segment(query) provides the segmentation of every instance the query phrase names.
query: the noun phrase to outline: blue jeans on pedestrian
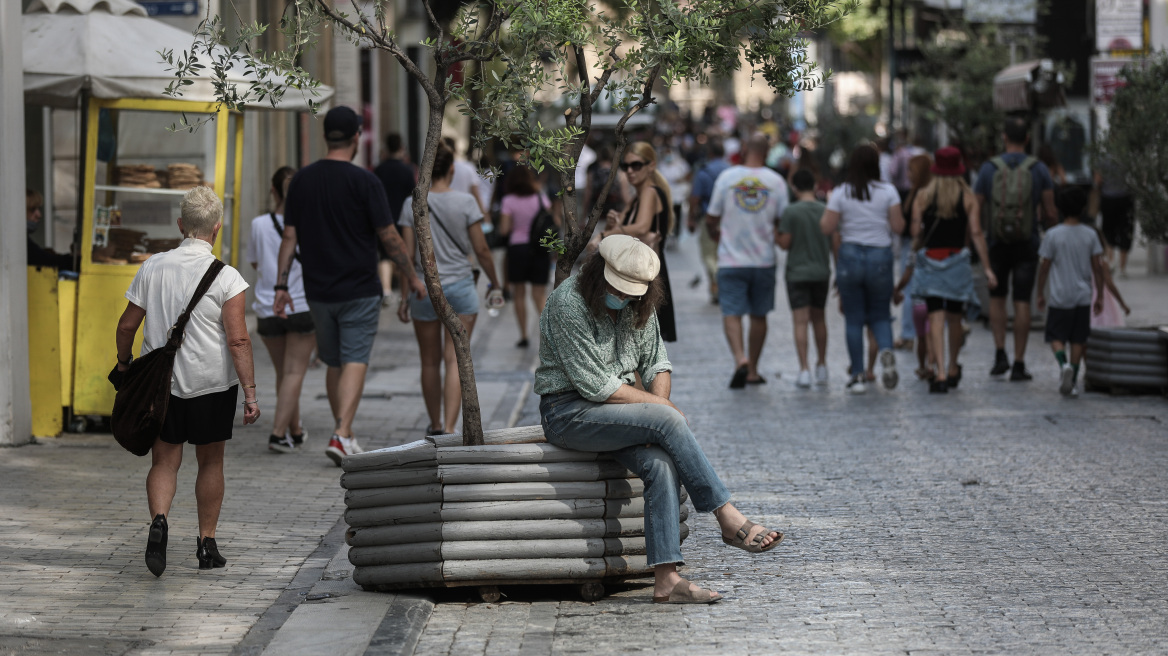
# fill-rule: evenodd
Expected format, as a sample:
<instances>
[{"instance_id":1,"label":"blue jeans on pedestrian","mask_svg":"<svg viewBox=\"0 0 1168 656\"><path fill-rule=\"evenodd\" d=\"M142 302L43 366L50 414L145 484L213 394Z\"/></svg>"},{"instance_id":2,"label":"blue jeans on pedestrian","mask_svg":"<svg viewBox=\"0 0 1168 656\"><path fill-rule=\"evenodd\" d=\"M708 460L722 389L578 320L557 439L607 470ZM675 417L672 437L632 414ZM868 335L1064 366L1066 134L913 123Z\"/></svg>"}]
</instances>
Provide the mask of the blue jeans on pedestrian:
<instances>
[{"instance_id":1,"label":"blue jeans on pedestrian","mask_svg":"<svg viewBox=\"0 0 1168 656\"><path fill-rule=\"evenodd\" d=\"M543 395L540 405L543 426L548 442L559 447L588 452L608 453L621 464L639 476L644 483L646 553L648 566L682 562L680 526L680 485L684 485L696 510L709 513L730 501L730 494L713 469L682 415L667 405L642 403L624 404L608 404L589 401L575 392Z\"/></svg>"},{"instance_id":2,"label":"blue jeans on pedestrian","mask_svg":"<svg viewBox=\"0 0 1168 656\"><path fill-rule=\"evenodd\" d=\"M891 247L868 246L852 243L844 243L840 246L837 267L837 283L845 316L847 345L851 364L850 372L852 376L864 374L866 362L864 355L864 326L872 327L879 350L891 349L893 344L890 307L893 290L893 257Z\"/></svg>"},{"instance_id":3,"label":"blue jeans on pedestrian","mask_svg":"<svg viewBox=\"0 0 1168 656\"><path fill-rule=\"evenodd\" d=\"M901 305L901 339L908 340L916 338L915 325L913 319L913 304L912 300L913 279L908 284L903 291L906 300ZM909 263L913 261L915 254L912 248L913 238L900 236L900 256L897 262L897 275L902 276Z\"/></svg>"}]
</instances>

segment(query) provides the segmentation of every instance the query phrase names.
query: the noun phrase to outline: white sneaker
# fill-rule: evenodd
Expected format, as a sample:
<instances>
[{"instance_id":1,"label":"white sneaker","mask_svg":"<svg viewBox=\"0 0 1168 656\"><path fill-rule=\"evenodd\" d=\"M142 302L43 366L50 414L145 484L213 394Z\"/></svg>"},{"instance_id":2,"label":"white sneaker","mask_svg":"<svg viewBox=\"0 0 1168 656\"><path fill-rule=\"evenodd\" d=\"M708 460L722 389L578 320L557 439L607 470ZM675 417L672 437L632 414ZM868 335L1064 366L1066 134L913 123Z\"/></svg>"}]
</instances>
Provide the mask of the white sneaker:
<instances>
[{"instance_id":1,"label":"white sneaker","mask_svg":"<svg viewBox=\"0 0 1168 656\"><path fill-rule=\"evenodd\" d=\"M812 386L811 374L809 370L804 369L799 372L795 385L799 388L807 389Z\"/></svg>"},{"instance_id":2,"label":"white sneaker","mask_svg":"<svg viewBox=\"0 0 1168 656\"><path fill-rule=\"evenodd\" d=\"M1071 389L1069 396L1072 398L1078 398L1080 392L1077 384L1074 384Z\"/></svg>"},{"instance_id":3,"label":"white sneaker","mask_svg":"<svg viewBox=\"0 0 1168 656\"><path fill-rule=\"evenodd\" d=\"M826 365L817 365L815 372L815 384L818 386L827 386L828 382L828 371Z\"/></svg>"},{"instance_id":4,"label":"white sneaker","mask_svg":"<svg viewBox=\"0 0 1168 656\"><path fill-rule=\"evenodd\" d=\"M364 453L365 451L358 443L356 437L350 437L348 442L349 446L349 453L351 454Z\"/></svg>"},{"instance_id":5,"label":"white sneaker","mask_svg":"<svg viewBox=\"0 0 1168 656\"><path fill-rule=\"evenodd\" d=\"M1074 369L1070 363L1066 363L1061 366L1060 373L1060 382L1059 391L1064 396L1071 396L1073 391L1075 391Z\"/></svg>"},{"instance_id":6,"label":"white sneaker","mask_svg":"<svg viewBox=\"0 0 1168 656\"><path fill-rule=\"evenodd\" d=\"M895 364L895 354L890 350L886 349L880 352L879 357L882 369L882 383L886 389L893 389L897 386L899 379Z\"/></svg>"},{"instance_id":7,"label":"white sneaker","mask_svg":"<svg viewBox=\"0 0 1168 656\"><path fill-rule=\"evenodd\" d=\"M343 457L350 455L363 452L357 444L355 438L345 437L334 434L331 438L328 446L326 449L326 454L337 466L341 466Z\"/></svg>"},{"instance_id":8,"label":"white sneaker","mask_svg":"<svg viewBox=\"0 0 1168 656\"><path fill-rule=\"evenodd\" d=\"M860 374L859 375L853 376L846 386L846 390L850 393L856 395L866 394L865 374Z\"/></svg>"}]
</instances>

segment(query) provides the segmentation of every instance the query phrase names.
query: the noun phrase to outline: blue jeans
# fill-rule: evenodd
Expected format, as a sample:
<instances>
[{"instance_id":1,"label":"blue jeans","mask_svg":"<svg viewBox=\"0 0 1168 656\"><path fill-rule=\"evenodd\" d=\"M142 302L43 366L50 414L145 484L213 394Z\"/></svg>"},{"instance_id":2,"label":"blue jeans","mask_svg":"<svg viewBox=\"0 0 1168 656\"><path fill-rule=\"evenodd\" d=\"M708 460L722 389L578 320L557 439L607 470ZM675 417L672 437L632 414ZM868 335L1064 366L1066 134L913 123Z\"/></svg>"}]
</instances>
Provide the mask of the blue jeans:
<instances>
[{"instance_id":1,"label":"blue jeans","mask_svg":"<svg viewBox=\"0 0 1168 656\"><path fill-rule=\"evenodd\" d=\"M891 349L893 344L890 307L893 290L893 257L891 247L876 247L844 242L840 247L837 268L837 282L846 322L846 339L851 365L850 371L853 376L864 373L866 361L864 355L864 326L872 327L879 350Z\"/></svg>"},{"instance_id":2,"label":"blue jeans","mask_svg":"<svg viewBox=\"0 0 1168 656\"><path fill-rule=\"evenodd\" d=\"M696 509L701 512L710 512L729 502L730 494L713 469L681 414L668 406L657 404L609 404L592 402L573 392L542 396L540 407L543 426L548 442L563 448L591 452L608 452L621 464L638 475L644 482L646 552L649 566L682 562L681 550L679 484L685 486Z\"/></svg>"},{"instance_id":3,"label":"blue jeans","mask_svg":"<svg viewBox=\"0 0 1168 656\"><path fill-rule=\"evenodd\" d=\"M901 307L901 338L907 340L916 338L915 325L913 319L913 307L912 298L913 280L910 280L904 291L905 300ZM903 276L904 271L915 255L912 249L913 238L901 236L900 241L900 256L897 262L897 276Z\"/></svg>"}]
</instances>

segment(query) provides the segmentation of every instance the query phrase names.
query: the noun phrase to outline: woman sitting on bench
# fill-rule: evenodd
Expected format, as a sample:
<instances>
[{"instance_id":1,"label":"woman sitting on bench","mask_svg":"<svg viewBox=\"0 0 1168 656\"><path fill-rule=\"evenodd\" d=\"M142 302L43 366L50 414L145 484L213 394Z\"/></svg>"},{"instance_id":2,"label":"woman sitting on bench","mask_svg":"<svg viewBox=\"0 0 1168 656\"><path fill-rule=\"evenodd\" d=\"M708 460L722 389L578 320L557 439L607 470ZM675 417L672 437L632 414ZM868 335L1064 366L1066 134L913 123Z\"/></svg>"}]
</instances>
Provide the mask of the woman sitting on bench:
<instances>
[{"instance_id":1,"label":"woman sitting on bench","mask_svg":"<svg viewBox=\"0 0 1168 656\"><path fill-rule=\"evenodd\" d=\"M680 577L675 566L681 562L679 485L684 485L698 512L714 512L725 543L755 553L771 550L784 536L747 520L729 501L731 495L712 468L680 410L669 400L671 370L655 312L663 297L659 257L649 246L628 235L612 235L602 241L598 251L585 262L580 273L564 282L550 295L540 322L540 364L536 372L534 392L541 395L540 411L547 441L560 447L591 452L607 452L644 481L646 551L648 564L655 569L654 603L713 603L723 598L717 592L699 587Z\"/></svg>"}]
</instances>

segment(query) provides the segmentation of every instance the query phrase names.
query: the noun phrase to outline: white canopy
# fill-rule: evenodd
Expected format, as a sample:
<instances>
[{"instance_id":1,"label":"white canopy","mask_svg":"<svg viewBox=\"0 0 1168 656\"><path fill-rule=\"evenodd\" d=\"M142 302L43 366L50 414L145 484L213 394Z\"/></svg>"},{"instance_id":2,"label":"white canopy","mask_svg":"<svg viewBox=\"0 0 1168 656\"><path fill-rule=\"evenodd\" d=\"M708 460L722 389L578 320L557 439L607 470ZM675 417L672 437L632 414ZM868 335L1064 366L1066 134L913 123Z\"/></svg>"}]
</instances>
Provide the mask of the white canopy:
<instances>
[{"instance_id":1,"label":"white canopy","mask_svg":"<svg viewBox=\"0 0 1168 656\"><path fill-rule=\"evenodd\" d=\"M166 98L162 92L173 78L158 52L172 49L176 54L190 50L194 39L190 33L149 17L142 6L130 0L34 0L23 17L23 50L25 99L27 103L73 108L81 91L88 90L93 97L106 99L129 98ZM333 94L333 88L321 85L313 97L290 88L275 109L296 110L307 108L307 97L325 103ZM213 103L215 99L208 66L194 84L184 87L181 99ZM240 69L228 73L228 81L241 84L241 93L255 76L245 76ZM268 99L248 105L257 108L273 108Z\"/></svg>"}]
</instances>

